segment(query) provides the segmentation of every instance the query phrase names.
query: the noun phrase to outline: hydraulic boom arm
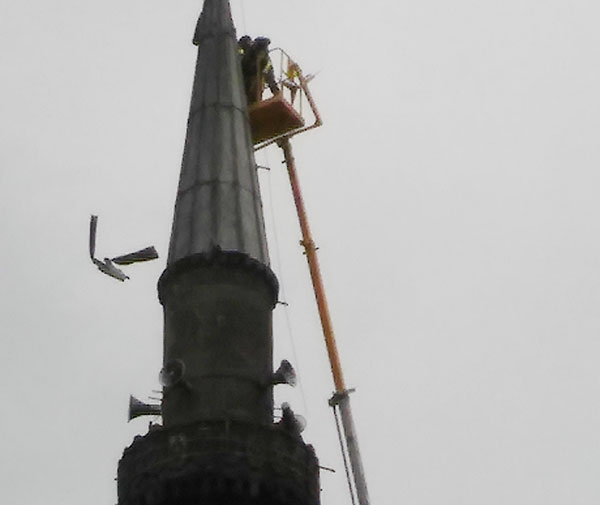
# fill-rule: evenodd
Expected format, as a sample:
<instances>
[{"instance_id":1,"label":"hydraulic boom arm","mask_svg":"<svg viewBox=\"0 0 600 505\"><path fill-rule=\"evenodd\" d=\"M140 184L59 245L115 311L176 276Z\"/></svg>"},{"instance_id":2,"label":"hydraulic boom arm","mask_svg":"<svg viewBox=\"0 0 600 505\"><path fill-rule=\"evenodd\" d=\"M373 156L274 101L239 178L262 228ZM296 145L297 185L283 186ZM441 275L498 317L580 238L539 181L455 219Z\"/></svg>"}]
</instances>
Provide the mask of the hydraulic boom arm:
<instances>
[{"instance_id":1,"label":"hydraulic boom arm","mask_svg":"<svg viewBox=\"0 0 600 505\"><path fill-rule=\"evenodd\" d=\"M326 298L315 246L311 234L302 197L289 138L285 138L277 142L283 151L299 220L302 237L301 244L305 250L322 328L329 359L335 387L335 393L330 402L332 407L339 410L342 422L343 431L353 476L354 484L359 505L369 505L369 497L350 405L349 393L345 385Z\"/></svg>"}]
</instances>

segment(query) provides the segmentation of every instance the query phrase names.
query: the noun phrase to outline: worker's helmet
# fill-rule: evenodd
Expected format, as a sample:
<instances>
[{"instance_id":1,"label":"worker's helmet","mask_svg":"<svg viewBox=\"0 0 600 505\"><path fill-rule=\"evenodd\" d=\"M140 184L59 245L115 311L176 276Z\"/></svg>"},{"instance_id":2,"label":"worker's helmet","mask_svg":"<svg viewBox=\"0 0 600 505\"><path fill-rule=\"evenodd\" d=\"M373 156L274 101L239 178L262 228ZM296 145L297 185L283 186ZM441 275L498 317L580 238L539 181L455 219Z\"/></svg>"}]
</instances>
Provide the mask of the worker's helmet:
<instances>
[{"instance_id":1,"label":"worker's helmet","mask_svg":"<svg viewBox=\"0 0 600 505\"><path fill-rule=\"evenodd\" d=\"M271 42L269 38L265 37L258 37L254 40L254 44L257 49L267 49L269 45Z\"/></svg>"},{"instance_id":2,"label":"worker's helmet","mask_svg":"<svg viewBox=\"0 0 600 505\"><path fill-rule=\"evenodd\" d=\"M245 49L249 48L251 46L252 42L252 38L248 35L244 35L239 39L238 44L240 48Z\"/></svg>"}]
</instances>

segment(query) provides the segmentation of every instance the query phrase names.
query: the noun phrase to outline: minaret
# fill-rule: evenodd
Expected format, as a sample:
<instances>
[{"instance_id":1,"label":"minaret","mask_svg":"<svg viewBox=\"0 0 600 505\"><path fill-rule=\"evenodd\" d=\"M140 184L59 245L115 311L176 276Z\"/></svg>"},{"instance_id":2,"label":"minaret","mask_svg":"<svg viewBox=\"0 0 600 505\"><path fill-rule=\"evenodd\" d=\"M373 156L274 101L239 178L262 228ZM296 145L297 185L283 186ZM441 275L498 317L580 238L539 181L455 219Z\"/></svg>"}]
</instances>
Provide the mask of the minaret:
<instances>
[{"instance_id":1,"label":"minaret","mask_svg":"<svg viewBox=\"0 0 600 505\"><path fill-rule=\"evenodd\" d=\"M146 435L140 436L125 450L118 469L118 505L319 505L318 463L312 447L303 442L294 421L287 417L273 423L272 311L277 301L278 283L269 266L262 210L236 38L228 0L205 0L194 37L198 53L182 166L176 202L167 266L158 283L159 298L164 310L164 344L162 426L154 425Z\"/></svg>"}]
</instances>

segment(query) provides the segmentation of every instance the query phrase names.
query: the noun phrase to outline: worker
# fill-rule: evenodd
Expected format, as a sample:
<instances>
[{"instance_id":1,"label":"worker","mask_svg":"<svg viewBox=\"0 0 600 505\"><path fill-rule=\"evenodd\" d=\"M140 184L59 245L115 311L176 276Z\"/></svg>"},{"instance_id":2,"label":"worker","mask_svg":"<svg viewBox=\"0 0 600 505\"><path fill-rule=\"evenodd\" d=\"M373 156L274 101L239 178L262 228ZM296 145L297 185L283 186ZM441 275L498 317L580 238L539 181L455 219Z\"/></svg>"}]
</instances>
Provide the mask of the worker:
<instances>
[{"instance_id":1,"label":"worker","mask_svg":"<svg viewBox=\"0 0 600 505\"><path fill-rule=\"evenodd\" d=\"M241 57L241 61L245 92L247 97L248 105L251 105L262 99L262 93L265 82L274 96L279 93L279 87L276 82L273 67L269 55L269 48L270 40L265 37L257 37L254 41L248 36L243 36L238 42L239 50Z\"/></svg>"},{"instance_id":2,"label":"worker","mask_svg":"<svg viewBox=\"0 0 600 505\"><path fill-rule=\"evenodd\" d=\"M252 45L252 38L247 35L244 35L239 39L238 44L238 49L239 53L243 60L244 55L251 49Z\"/></svg>"}]
</instances>

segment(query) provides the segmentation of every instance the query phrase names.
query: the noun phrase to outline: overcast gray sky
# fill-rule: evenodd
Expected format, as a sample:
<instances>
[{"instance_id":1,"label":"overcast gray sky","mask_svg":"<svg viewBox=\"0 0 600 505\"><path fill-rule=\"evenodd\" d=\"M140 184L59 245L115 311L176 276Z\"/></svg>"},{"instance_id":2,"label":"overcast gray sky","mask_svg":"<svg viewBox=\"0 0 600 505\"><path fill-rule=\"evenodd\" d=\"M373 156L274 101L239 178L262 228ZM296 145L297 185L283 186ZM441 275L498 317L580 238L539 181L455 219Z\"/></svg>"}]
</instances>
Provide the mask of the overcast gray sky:
<instances>
[{"instance_id":1,"label":"overcast gray sky","mask_svg":"<svg viewBox=\"0 0 600 505\"><path fill-rule=\"evenodd\" d=\"M599 4L593 1L529 0L479 1L231 0L238 34L266 35L296 58L306 73L320 72L311 85L326 125L293 141L296 158L321 262L348 384L355 387L354 408L373 505L591 505L600 502L600 372L600 258L599 209L600 57ZM0 250L1 391L0 500L5 505L115 504L117 459L136 433L146 432L147 418L125 424L129 393L145 399L157 388L162 348L162 311L156 297L156 281L163 270L185 132L195 58L191 38L201 5L199 0L0 1ZM303 388L277 394L309 419L305 439L314 444L323 465L337 468L338 474L323 473L323 505L349 504L327 399L332 386L281 153L274 147L256 158L273 169L260 173L273 264L290 307L275 311L276 359L289 358L299 367ZM131 281L123 285L97 272L86 255L89 214L99 213L98 254L115 255L154 243L163 255L159 261L130 268Z\"/></svg>"}]
</instances>

